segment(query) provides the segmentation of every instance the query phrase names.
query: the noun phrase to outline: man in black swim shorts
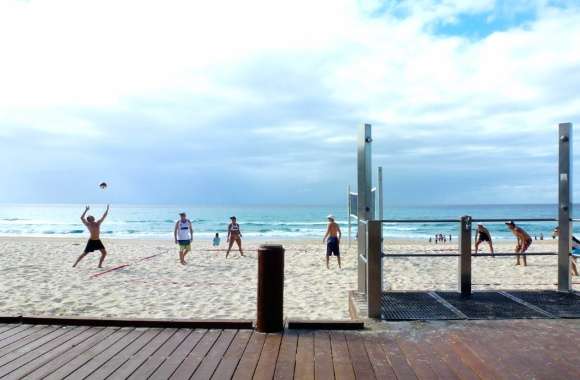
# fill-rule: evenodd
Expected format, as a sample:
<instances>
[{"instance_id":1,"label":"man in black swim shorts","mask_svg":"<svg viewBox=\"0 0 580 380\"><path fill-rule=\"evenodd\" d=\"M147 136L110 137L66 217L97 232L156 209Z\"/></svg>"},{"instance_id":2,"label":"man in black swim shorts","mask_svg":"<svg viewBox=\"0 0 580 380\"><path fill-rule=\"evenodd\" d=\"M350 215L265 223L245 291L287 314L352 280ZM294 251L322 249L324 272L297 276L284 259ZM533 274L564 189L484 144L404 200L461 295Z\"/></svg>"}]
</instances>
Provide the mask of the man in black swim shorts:
<instances>
[{"instance_id":1,"label":"man in black swim shorts","mask_svg":"<svg viewBox=\"0 0 580 380\"><path fill-rule=\"evenodd\" d=\"M341 269L340 251L339 244L340 246L341 231L339 225L335 221L334 215L327 216L329 224L326 233L323 239L323 242L327 241L326 264L328 270L329 268L329 258L333 255L337 257L338 265Z\"/></svg>"},{"instance_id":2,"label":"man in black swim shorts","mask_svg":"<svg viewBox=\"0 0 580 380\"><path fill-rule=\"evenodd\" d=\"M477 254L479 246L482 242L487 242L490 248L491 255L494 256L494 252L492 242L491 235L487 228L480 223L477 226L476 234L475 239L476 243L475 244L475 254Z\"/></svg>"},{"instance_id":3,"label":"man in black swim shorts","mask_svg":"<svg viewBox=\"0 0 580 380\"><path fill-rule=\"evenodd\" d=\"M90 208L87 205L85 210L81 216L81 221L87 228L90 234L90 238L86 246L84 251L78 258L72 267L76 267L79 262L87 255L91 252L99 250L101 252L101 256L99 262L98 268L102 268L103 262L107 254L106 250L103 244L100 239L100 226L107 216L109 211L109 206L108 204L105 212L100 219L96 221L94 217L90 215L85 218L86 214Z\"/></svg>"}]
</instances>

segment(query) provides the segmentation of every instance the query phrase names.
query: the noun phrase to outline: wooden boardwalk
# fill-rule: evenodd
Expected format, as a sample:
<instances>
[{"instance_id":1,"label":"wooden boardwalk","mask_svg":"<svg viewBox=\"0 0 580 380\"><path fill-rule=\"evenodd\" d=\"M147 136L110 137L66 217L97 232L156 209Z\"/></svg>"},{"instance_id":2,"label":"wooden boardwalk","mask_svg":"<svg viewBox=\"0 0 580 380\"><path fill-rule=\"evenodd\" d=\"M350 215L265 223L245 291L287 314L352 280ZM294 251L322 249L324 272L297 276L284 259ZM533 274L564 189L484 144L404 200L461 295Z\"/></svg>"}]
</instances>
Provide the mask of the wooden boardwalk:
<instances>
[{"instance_id":1,"label":"wooden boardwalk","mask_svg":"<svg viewBox=\"0 0 580 380\"><path fill-rule=\"evenodd\" d=\"M495 379L580 379L580 320L529 320L376 323L371 330L359 331L287 330L281 334L260 334L250 330L235 330L172 328L62 326L15 324L0 324L0 378L5 379L211 379Z\"/></svg>"}]
</instances>

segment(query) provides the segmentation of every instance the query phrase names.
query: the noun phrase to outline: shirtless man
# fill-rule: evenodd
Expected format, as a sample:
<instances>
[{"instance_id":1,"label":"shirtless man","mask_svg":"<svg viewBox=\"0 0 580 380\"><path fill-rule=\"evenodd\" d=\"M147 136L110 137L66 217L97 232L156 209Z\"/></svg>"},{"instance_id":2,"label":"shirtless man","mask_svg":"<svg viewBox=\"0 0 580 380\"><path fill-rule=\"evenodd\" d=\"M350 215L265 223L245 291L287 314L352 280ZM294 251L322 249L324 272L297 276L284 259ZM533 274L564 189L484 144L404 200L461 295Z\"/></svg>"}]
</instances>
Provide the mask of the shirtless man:
<instances>
[{"instance_id":1,"label":"shirtless man","mask_svg":"<svg viewBox=\"0 0 580 380\"><path fill-rule=\"evenodd\" d=\"M505 223L517 239L517 245L515 249L517 260L516 265L520 265L520 253L523 258L523 265L527 266L526 256L525 253L533 241L529 234L524 230L520 227L516 226L513 220Z\"/></svg>"},{"instance_id":2,"label":"shirtless man","mask_svg":"<svg viewBox=\"0 0 580 380\"><path fill-rule=\"evenodd\" d=\"M106 250L103 244L100 239L100 228L102 223L108 215L109 209L109 205L107 205L106 211L99 220L95 221L94 217L90 215L85 218L86 214L90 208L88 205L80 218L82 222L87 228L90 234L90 237L84 251L78 258L72 267L76 267L79 262L86 256L91 252L98 250L101 252L101 256L99 262L98 268L102 268L103 262L107 254Z\"/></svg>"},{"instance_id":3,"label":"shirtless man","mask_svg":"<svg viewBox=\"0 0 580 380\"><path fill-rule=\"evenodd\" d=\"M235 216L230 217L231 223L229 224L228 229L227 241L229 244L226 254L227 259L234 242L237 244L241 256L244 257L242 246L241 238L242 236L241 232L240 227Z\"/></svg>"},{"instance_id":4,"label":"shirtless man","mask_svg":"<svg viewBox=\"0 0 580 380\"><path fill-rule=\"evenodd\" d=\"M477 254L479 246L482 242L487 242L490 248L491 255L494 256L494 252L492 242L491 235L486 227L481 224L481 223L476 226L478 227L477 228L475 238L476 243L475 244L475 254Z\"/></svg>"},{"instance_id":5,"label":"shirtless man","mask_svg":"<svg viewBox=\"0 0 580 380\"><path fill-rule=\"evenodd\" d=\"M337 258L339 268L341 268L340 251L339 247L341 235L341 231L339 225L335 221L334 215L329 215L327 218L329 223L327 229L326 233L323 239L323 243L325 242L327 243L326 262L327 269L329 269L329 260L330 256L334 254Z\"/></svg>"},{"instance_id":6,"label":"shirtless man","mask_svg":"<svg viewBox=\"0 0 580 380\"><path fill-rule=\"evenodd\" d=\"M175 244L179 244L179 260L182 265L186 265L185 257L191 250L191 243L193 236L193 231L191 221L187 217L186 212L179 213L180 219L176 222L174 230L174 238Z\"/></svg>"}]
</instances>

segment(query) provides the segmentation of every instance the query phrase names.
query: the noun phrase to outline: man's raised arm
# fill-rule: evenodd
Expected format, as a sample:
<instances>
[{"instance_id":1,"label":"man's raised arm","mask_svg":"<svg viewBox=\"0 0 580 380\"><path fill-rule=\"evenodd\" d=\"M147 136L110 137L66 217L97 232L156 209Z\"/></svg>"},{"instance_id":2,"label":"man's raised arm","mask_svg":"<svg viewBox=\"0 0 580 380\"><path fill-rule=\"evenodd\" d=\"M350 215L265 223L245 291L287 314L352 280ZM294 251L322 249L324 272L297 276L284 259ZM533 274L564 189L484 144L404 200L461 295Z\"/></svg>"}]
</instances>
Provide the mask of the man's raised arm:
<instances>
[{"instance_id":1,"label":"man's raised arm","mask_svg":"<svg viewBox=\"0 0 580 380\"><path fill-rule=\"evenodd\" d=\"M83 224L87 224L87 222L85 218L86 215L90 208L88 205L87 205L85 209L80 218L83 223Z\"/></svg>"},{"instance_id":2,"label":"man's raised arm","mask_svg":"<svg viewBox=\"0 0 580 380\"><path fill-rule=\"evenodd\" d=\"M105 212L102 216L98 221L98 223L102 223L104 221L108 214L110 208L110 204L109 206L108 204Z\"/></svg>"}]
</instances>

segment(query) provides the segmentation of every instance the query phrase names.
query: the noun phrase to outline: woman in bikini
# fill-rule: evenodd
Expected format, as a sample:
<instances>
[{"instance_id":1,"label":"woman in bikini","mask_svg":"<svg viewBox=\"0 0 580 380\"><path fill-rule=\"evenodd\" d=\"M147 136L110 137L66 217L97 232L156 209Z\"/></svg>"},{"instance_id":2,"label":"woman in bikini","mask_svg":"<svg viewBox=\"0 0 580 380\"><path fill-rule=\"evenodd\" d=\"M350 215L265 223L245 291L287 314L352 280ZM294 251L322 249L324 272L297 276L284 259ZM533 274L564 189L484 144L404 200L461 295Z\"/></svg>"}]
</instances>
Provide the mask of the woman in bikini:
<instances>
[{"instance_id":1,"label":"woman in bikini","mask_svg":"<svg viewBox=\"0 0 580 380\"><path fill-rule=\"evenodd\" d=\"M228 227L228 231L227 240L229 244L226 255L227 259L234 242L238 245L240 254L242 257L244 256L242 248L242 244L241 239L242 235L241 232L240 227L235 216L231 216L231 222Z\"/></svg>"}]
</instances>

